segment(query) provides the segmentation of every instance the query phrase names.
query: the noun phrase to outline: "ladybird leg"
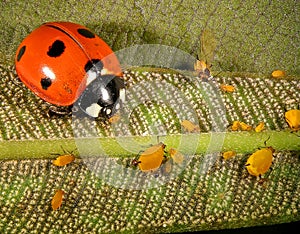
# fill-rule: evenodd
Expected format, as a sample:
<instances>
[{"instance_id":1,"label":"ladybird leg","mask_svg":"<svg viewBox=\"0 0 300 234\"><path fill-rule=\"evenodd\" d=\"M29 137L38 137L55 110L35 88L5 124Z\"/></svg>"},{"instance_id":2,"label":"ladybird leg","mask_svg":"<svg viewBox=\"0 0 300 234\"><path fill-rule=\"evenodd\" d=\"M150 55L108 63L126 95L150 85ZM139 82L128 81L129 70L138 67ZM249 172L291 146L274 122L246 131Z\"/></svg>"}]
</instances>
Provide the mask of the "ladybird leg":
<instances>
[{"instance_id":1,"label":"ladybird leg","mask_svg":"<svg viewBox=\"0 0 300 234\"><path fill-rule=\"evenodd\" d=\"M250 166L250 163L246 164L245 163L245 167Z\"/></svg>"},{"instance_id":2,"label":"ladybird leg","mask_svg":"<svg viewBox=\"0 0 300 234\"><path fill-rule=\"evenodd\" d=\"M72 114L70 106L66 107L50 106L47 113L47 116L51 118L51 117L56 115L59 116L66 116L66 115L68 116Z\"/></svg>"}]
</instances>

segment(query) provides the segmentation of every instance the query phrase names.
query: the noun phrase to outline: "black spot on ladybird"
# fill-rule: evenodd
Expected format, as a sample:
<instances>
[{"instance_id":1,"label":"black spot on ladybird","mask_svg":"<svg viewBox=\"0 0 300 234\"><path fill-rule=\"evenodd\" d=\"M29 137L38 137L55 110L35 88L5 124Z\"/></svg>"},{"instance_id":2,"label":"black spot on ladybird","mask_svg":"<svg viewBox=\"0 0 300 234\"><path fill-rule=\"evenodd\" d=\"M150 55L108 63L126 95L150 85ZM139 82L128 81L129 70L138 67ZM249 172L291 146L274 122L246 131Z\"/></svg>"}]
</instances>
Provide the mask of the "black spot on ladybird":
<instances>
[{"instance_id":1,"label":"black spot on ladybird","mask_svg":"<svg viewBox=\"0 0 300 234\"><path fill-rule=\"evenodd\" d=\"M103 69L103 63L98 59L91 59L93 60L89 60L86 64L84 68L87 73L90 69L92 69L92 68L97 70L100 71Z\"/></svg>"},{"instance_id":2,"label":"black spot on ladybird","mask_svg":"<svg viewBox=\"0 0 300 234\"><path fill-rule=\"evenodd\" d=\"M19 51L18 55L17 56L17 61L19 62L23 55L24 55L26 48L25 44L24 47L23 45Z\"/></svg>"},{"instance_id":3,"label":"black spot on ladybird","mask_svg":"<svg viewBox=\"0 0 300 234\"><path fill-rule=\"evenodd\" d=\"M44 78L42 78L40 83L41 83L42 88L45 90L46 90L51 86L52 82L52 80L50 78L46 77Z\"/></svg>"},{"instance_id":4,"label":"black spot on ladybird","mask_svg":"<svg viewBox=\"0 0 300 234\"><path fill-rule=\"evenodd\" d=\"M48 49L47 55L51 57L59 57L64 51L66 47L65 46L63 42L59 40L57 40L50 46L49 47L49 51Z\"/></svg>"},{"instance_id":5,"label":"black spot on ladybird","mask_svg":"<svg viewBox=\"0 0 300 234\"><path fill-rule=\"evenodd\" d=\"M95 34L88 30L83 28L81 28L77 30L79 34L87 38L95 38Z\"/></svg>"}]
</instances>

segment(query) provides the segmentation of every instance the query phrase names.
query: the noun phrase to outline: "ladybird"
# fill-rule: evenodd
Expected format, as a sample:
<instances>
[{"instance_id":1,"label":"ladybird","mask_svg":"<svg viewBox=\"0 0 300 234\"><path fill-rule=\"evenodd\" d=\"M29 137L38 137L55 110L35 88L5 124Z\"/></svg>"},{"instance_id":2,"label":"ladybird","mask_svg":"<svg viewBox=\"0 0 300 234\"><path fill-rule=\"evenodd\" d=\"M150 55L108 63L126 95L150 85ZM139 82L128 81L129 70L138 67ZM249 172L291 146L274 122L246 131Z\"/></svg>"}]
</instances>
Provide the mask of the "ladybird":
<instances>
[{"instance_id":1,"label":"ladybird","mask_svg":"<svg viewBox=\"0 0 300 234\"><path fill-rule=\"evenodd\" d=\"M181 123L182 126L186 131L191 132L196 132L200 131L200 129L198 125L196 125L190 121L188 120L183 120Z\"/></svg>"},{"instance_id":2,"label":"ladybird","mask_svg":"<svg viewBox=\"0 0 300 234\"><path fill-rule=\"evenodd\" d=\"M234 151L227 151L222 154L222 155L225 160L227 160L235 156L236 156L236 152Z\"/></svg>"},{"instance_id":3,"label":"ladybird","mask_svg":"<svg viewBox=\"0 0 300 234\"><path fill-rule=\"evenodd\" d=\"M93 117L103 116L109 118L118 110L125 99L125 86L119 62L117 58L111 49L102 39L85 27L81 25L69 22L49 22L43 24L38 28L33 31L22 41L17 50L15 58L16 71L21 81L38 96L44 100L52 104L65 107L75 105L87 115Z\"/></svg>"},{"instance_id":4,"label":"ladybird","mask_svg":"<svg viewBox=\"0 0 300 234\"><path fill-rule=\"evenodd\" d=\"M51 204L53 210L58 210L56 209L60 208L61 205L63 200L64 192L63 190L57 190L55 194L52 199Z\"/></svg>"},{"instance_id":5,"label":"ladybird","mask_svg":"<svg viewBox=\"0 0 300 234\"><path fill-rule=\"evenodd\" d=\"M75 156L71 154L68 154L59 156L54 160L53 161L53 165L58 166L64 166L69 164L75 160Z\"/></svg>"},{"instance_id":6,"label":"ladybird","mask_svg":"<svg viewBox=\"0 0 300 234\"><path fill-rule=\"evenodd\" d=\"M208 80L211 76L210 70L209 70L211 66L206 63L205 61L201 60L199 60L197 59L194 65L194 69L197 73L198 77L202 79L201 80L205 81L209 81Z\"/></svg>"},{"instance_id":7,"label":"ladybird","mask_svg":"<svg viewBox=\"0 0 300 234\"><path fill-rule=\"evenodd\" d=\"M229 85L221 84L220 87L221 90L225 92L234 92L235 91L235 87L231 85Z\"/></svg>"},{"instance_id":8,"label":"ladybird","mask_svg":"<svg viewBox=\"0 0 300 234\"><path fill-rule=\"evenodd\" d=\"M180 164L184 161L184 155L177 150L173 148L172 147L169 151L169 153L171 157L175 163Z\"/></svg>"},{"instance_id":9,"label":"ladybird","mask_svg":"<svg viewBox=\"0 0 300 234\"><path fill-rule=\"evenodd\" d=\"M273 158L274 149L271 147L268 147L258 150L249 157L245 165L250 175L257 176L255 177L259 176L259 177L267 172L271 166Z\"/></svg>"},{"instance_id":10,"label":"ladybird","mask_svg":"<svg viewBox=\"0 0 300 234\"><path fill-rule=\"evenodd\" d=\"M274 70L271 75L272 75L273 78L281 78L286 76L286 75L285 71L281 70Z\"/></svg>"},{"instance_id":11,"label":"ladybird","mask_svg":"<svg viewBox=\"0 0 300 234\"><path fill-rule=\"evenodd\" d=\"M255 128L255 132L261 132L264 128L264 122L260 122Z\"/></svg>"},{"instance_id":12,"label":"ladybird","mask_svg":"<svg viewBox=\"0 0 300 234\"><path fill-rule=\"evenodd\" d=\"M136 166L138 165L140 170L144 172L149 172L156 171L161 165L163 161L164 157L164 150L166 146L166 145L161 142L148 148L140 154L139 158L138 160L134 159L132 162L133 165Z\"/></svg>"},{"instance_id":13,"label":"ladybird","mask_svg":"<svg viewBox=\"0 0 300 234\"><path fill-rule=\"evenodd\" d=\"M296 131L300 130L300 110L294 109L292 110L288 110L290 111L285 112L285 117L286 121L291 129L294 131Z\"/></svg>"}]
</instances>

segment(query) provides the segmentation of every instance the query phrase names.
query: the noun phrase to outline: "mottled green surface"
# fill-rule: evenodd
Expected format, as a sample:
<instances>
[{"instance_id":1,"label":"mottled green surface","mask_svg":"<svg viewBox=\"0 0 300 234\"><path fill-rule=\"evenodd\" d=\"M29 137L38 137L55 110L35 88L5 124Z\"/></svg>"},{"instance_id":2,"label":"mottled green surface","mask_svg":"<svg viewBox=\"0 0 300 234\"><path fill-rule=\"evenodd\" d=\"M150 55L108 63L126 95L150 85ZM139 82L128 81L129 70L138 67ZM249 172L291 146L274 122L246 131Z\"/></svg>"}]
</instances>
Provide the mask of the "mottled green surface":
<instances>
[{"instance_id":1,"label":"mottled green surface","mask_svg":"<svg viewBox=\"0 0 300 234\"><path fill-rule=\"evenodd\" d=\"M204 29L210 30L207 41L216 41L215 55L213 59L214 69L221 70L259 72L268 74L275 69L283 69L292 74L299 74L299 52L298 48L299 42L299 1L295 0L281 1L243 1L239 0L223 1L182 1L178 0L166 1L95 1L91 0L87 1L43 1L29 0L31 1L1 1L0 6L1 10L0 17L0 52L1 58L10 62L19 43L30 31L47 21L72 21L88 26L103 38L115 51L136 44L155 43L174 46L187 52L196 57L197 53L202 58L212 59L204 54L200 54L200 37ZM202 52L207 54L211 48L208 44Z\"/></svg>"},{"instance_id":2,"label":"mottled green surface","mask_svg":"<svg viewBox=\"0 0 300 234\"><path fill-rule=\"evenodd\" d=\"M298 107L300 97L299 74L299 1L204 1L43 1L1 1L0 6L0 63L0 218L0 233L57 233L136 232L141 233L172 232L234 228L300 221L300 182L300 144L299 137L291 133L284 118L284 111ZM29 32L44 22L61 20L72 21L86 25L98 34L116 51L136 44L157 43L174 46L213 64L212 70L216 77L213 82L194 84L195 74L185 77L173 71L144 68L126 72L125 77L128 88L147 82L158 80L176 87L186 99L173 95L183 113L188 113L192 109L196 114L189 117L198 121L202 138L197 133L189 134L180 126L181 119L175 115L171 105L154 101L147 101L133 110L128 126L124 128L102 120L97 122L106 155L114 158L88 157L98 155L90 144L79 148L80 153L75 162L65 167L59 168L52 165L51 159L65 150L72 151L78 156L76 147L83 146L73 140L72 120L70 116L46 116L50 105L41 100L16 80L13 64L13 56L18 45ZM185 154L185 163L178 165L169 159L156 173L145 174L137 169L124 174L137 151L157 142L156 136L147 142L147 137L135 138L134 152L129 152L120 147L113 139L114 135L122 136L125 132L135 135L166 135L159 139L167 144L166 150L177 146L178 138L186 139L188 144L182 150ZM276 151L272 167L260 180L249 175L244 166L248 156L259 147L264 147L264 141L270 137L266 144L274 147ZM266 122L266 129L262 133L246 132L231 132L227 127L235 120L243 121L254 127L261 121ZM224 132L225 139L223 147L207 148L212 128ZM224 104L226 125L213 128L214 112L220 101ZM52 212L51 201L56 189L63 189L66 193L60 210ZM124 184L132 188L142 183L151 185L154 180L163 186L141 190L119 188L111 185ZM148 97L164 86L157 85L155 91L139 89L136 95L131 93L128 98ZM289 76L284 79L271 79L270 74L273 69L285 69ZM223 160L218 150L233 150L239 152L236 157L227 161ZM234 85L237 90L233 93L224 93L214 88L222 83ZM205 90L217 92L216 98L209 99ZM222 137L213 134L212 141L222 142ZM192 145L196 138L201 140L197 149ZM218 151L212 154L204 154L205 150ZM193 157L188 156L194 150L198 152Z\"/></svg>"}]
</instances>

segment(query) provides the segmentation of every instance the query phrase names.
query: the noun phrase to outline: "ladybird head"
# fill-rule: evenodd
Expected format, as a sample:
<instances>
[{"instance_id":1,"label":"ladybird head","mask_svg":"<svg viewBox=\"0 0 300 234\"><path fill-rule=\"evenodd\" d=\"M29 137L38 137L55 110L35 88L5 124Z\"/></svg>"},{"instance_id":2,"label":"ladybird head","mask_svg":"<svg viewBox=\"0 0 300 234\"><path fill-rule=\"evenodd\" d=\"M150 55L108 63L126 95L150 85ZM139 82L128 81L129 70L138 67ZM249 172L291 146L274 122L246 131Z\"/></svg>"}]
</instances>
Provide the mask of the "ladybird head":
<instances>
[{"instance_id":1,"label":"ladybird head","mask_svg":"<svg viewBox=\"0 0 300 234\"><path fill-rule=\"evenodd\" d=\"M75 104L86 114L91 117L95 118L99 116L103 117L108 118L112 117L120 108L122 104L125 100L125 87L123 79L120 77L112 75L102 75L98 74L94 80L90 82Z\"/></svg>"}]
</instances>

